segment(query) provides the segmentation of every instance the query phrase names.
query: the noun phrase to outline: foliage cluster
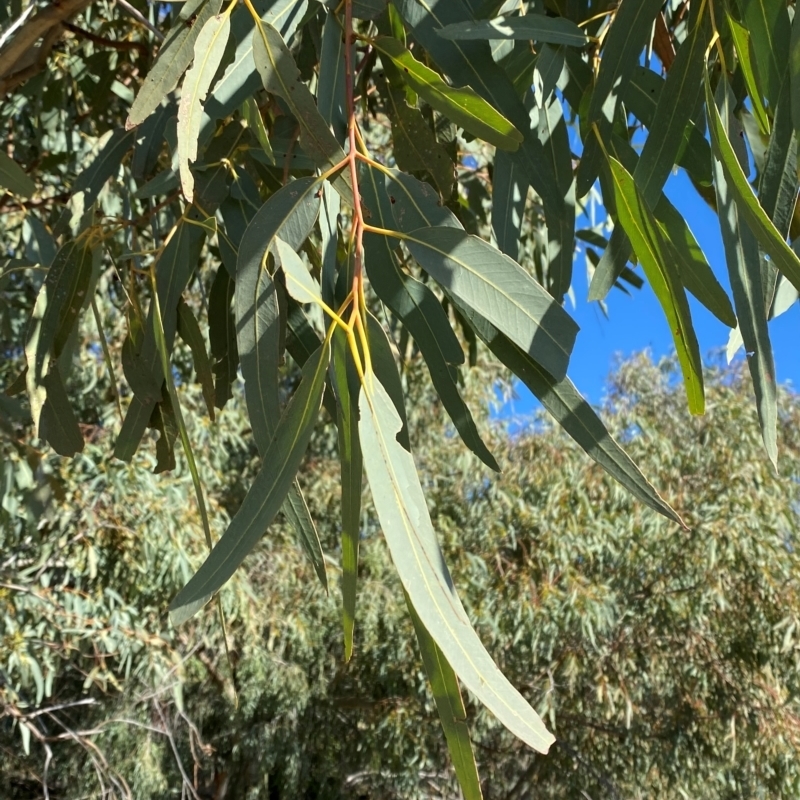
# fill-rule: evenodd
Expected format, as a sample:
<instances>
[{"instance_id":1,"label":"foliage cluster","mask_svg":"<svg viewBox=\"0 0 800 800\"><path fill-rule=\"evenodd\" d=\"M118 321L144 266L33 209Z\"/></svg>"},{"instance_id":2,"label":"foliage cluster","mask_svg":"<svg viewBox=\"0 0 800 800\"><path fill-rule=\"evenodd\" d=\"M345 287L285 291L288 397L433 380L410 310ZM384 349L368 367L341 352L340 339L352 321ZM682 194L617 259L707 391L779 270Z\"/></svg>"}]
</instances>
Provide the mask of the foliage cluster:
<instances>
[{"instance_id":1,"label":"foliage cluster","mask_svg":"<svg viewBox=\"0 0 800 800\"><path fill-rule=\"evenodd\" d=\"M688 409L697 416L706 410L706 387L686 292L731 329L730 350L744 345L766 454L777 469L779 416L768 321L798 299L800 260L788 242L796 232L797 130L800 126L800 23L786 0L245 0L198 0L169 4L67 0L57 4L9 5L0 18L0 115L10 134L0 161L5 258L0 279L4 354L14 368L5 392L25 400L3 405L6 428L16 412L31 416L31 435L66 457L83 452L91 413L75 395L79 330L90 309L98 330L94 347L110 373L122 422L113 439L114 456L130 464L150 428L156 432L156 471L174 469L179 441L199 508L208 555L170 603L172 624L186 623L213 597L224 626L222 589L279 513L290 522L323 588L328 586L327 551L298 477L301 464L321 422L336 428L341 490L340 518L344 654L351 658L357 608L363 474L403 588L460 786L470 800L481 797L459 682L530 748L547 753L554 735L495 663L456 592L422 489L439 479L417 474L408 419L415 409L402 384L398 351L420 350L434 391L465 446L492 470L499 465L464 396L466 366L475 367L480 342L534 392L570 437L633 496L678 526L686 524L624 451L566 375L578 328L563 304L571 285L576 236L593 266L589 298L601 301L614 286L651 284L672 333ZM210 421L225 407L240 369L252 440L262 463L221 535L214 535L223 516L207 508L198 436L182 411L178 338L188 345ZM731 289L730 298L662 187L675 166L684 169L699 195L718 211ZM600 196L609 217L602 225L575 230L587 203Z\"/></svg>"},{"instance_id":2,"label":"foliage cluster","mask_svg":"<svg viewBox=\"0 0 800 800\"><path fill-rule=\"evenodd\" d=\"M433 518L471 618L495 660L558 735L548 757L532 755L469 696L468 718L486 798L652 797L794 797L799 789L797 688L800 606L796 582L797 494L772 480L755 416L746 409L747 380L741 369L707 373L710 421L689 419L672 365L640 358L622 365L609 388L607 423L686 514L692 530L682 532L649 510L636 508L629 495L545 420L509 439L506 430L481 426L505 468L499 477L459 451L444 411L424 382L419 361L409 362L406 377L415 412L409 421ZM69 462L3 439L3 598L2 781L17 798L38 797L44 777L53 799L93 796L152 798L180 795L185 780L202 798L458 797L400 587L371 506L364 509L356 656L343 663L340 629L337 463L334 438L321 432L314 440L302 483L328 556L331 594L324 594L286 523L273 526L223 596L240 705L235 706L219 625L210 613L177 630L166 623L165 604L202 554L202 522L190 503L191 479L183 458L169 475L153 476L154 456L139 456L131 466L107 457L108 431L99 427L82 455ZM238 404L232 404L209 426L199 389L184 387L188 427L206 454L202 473L215 519L234 514L259 464ZM779 394L781 440L791 487L800 475L800 407L794 394ZM97 355L82 361L88 397L104 386ZM474 401L493 371L483 366L467 393ZM31 750L25 756L19 737L28 726Z\"/></svg>"}]
</instances>

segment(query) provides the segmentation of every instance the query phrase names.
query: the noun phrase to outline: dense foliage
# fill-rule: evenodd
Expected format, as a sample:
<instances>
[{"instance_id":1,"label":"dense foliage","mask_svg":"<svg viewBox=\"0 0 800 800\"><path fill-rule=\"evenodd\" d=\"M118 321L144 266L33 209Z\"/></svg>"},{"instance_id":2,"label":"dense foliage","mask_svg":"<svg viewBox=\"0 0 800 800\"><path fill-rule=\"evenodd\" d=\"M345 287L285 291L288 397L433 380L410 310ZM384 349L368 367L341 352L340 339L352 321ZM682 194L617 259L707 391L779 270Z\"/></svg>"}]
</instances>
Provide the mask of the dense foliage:
<instances>
[{"instance_id":1,"label":"dense foliage","mask_svg":"<svg viewBox=\"0 0 800 800\"><path fill-rule=\"evenodd\" d=\"M778 466L779 403L767 321L797 301L800 261L791 243L797 231L797 130L800 126L800 24L787 0L208 0L171 3L14 0L0 11L0 116L8 133L0 161L3 264L0 285L4 389L0 421L15 442L28 511L12 514L10 560L38 580L61 565L61 546L39 557L28 553L30 530L69 524L50 518L60 470L87 470L68 506L76 516L97 513L108 479L138 481L120 465L94 477L85 454L99 445L127 465L151 451L148 430L155 432L155 472L170 472L183 452L209 553L203 559L153 550L145 563L171 568L170 624L185 625L212 599L222 630L240 616L220 592L279 515L288 520L322 587L328 589L331 553L340 549L344 660L351 660L358 612L363 476L401 584L460 786L469 800L481 797L459 684L530 748L546 754L555 737L520 691L554 724L544 672L534 686L509 681L494 661L506 662L474 628L442 554L445 521L435 518L439 452L422 458L424 436L410 437L416 399L401 377L407 357L420 353L434 394L466 449L495 471L503 444L482 436L464 391L485 347L534 392L572 440L642 505L663 515L673 536L700 536L708 520L682 518L611 434L566 375L578 328L567 310L577 239L592 273L588 299L601 301L613 287L650 285L664 310L689 413L703 415L707 391L687 291L731 329L729 351L744 346L764 448L774 471ZM718 211L731 290L728 294L663 187L673 168L684 169L700 197ZM249 428L238 445L259 463L237 487L236 503L207 506L227 474L213 445L240 372ZM108 640L121 656L169 639L148 640L120 591L134 574L100 558L94 541L80 539L89 581L96 581L125 634ZM314 506L298 475L312 442L325 440L340 462L338 521ZM183 406L191 362L200 383L207 420L189 425ZM37 661L11 664L46 693L47 679ZM102 365L111 377L110 396L92 400L91 382ZM84 589L69 590L70 614L84 615ZM71 468L51 461L39 445L77 459ZM560 536L575 526L581 509L571 507ZM462 566L468 550L450 548L449 562ZM144 605L153 615L168 598L160 595ZM602 203L601 223L583 213ZM36 728L20 724L26 747ZM512 597L501 613L520 613ZM77 346L93 328L88 350ZM502 517L484 518L489 531ZM107 413L112 398L120 421ZM731 741L740 741L731 715Z\"/></svg>"},{"instance_id":2,"label":"dense foliage","mask_svg":"<svg viewBox=\"0 0 800 800\"><path fill-rule=\"evenodd\" d=\"M459 453L440 405L420 387L419 364L410 366L409 382L417 411L410 423L428 493L434 522L470 614L493 656L557 734L559 740L547 758L529 752L469 698L469 721L486 798L548 797L791 798L800 790L798 707L797 491L772 480L741 370L708 373L709 421L689 420L671 367L639 359L624 364L611 383L606 420L685 514L693 532L682 532L649 510L636 509L629 496L543 419L510 442L504 430L481 427L505 468L499 477ZM204 798L455 797L453 779L400 588L371 507L365 508L355 657L344 664L340 631L337 462L330 436L317 437L303 482L329 558L331 595L324 594L286 525L274 525L223 597L232 646L239 706L235 709L219 626L213 613L180 630L167 625L165 604L202 553L202 526L196 510L185 503L192 486L183 459L169 476L152 476L153 459L142 456L131 466L107 458L107 431L99 430L82 456L70 462L45 456L31 472L33 453L3 440L2 610L5 629L1 780L20 799L40 796L43 777L53 798L109 796L178 797L185 779ZM200 391L190 392L189 428L209 457L202 473L216 517L234 514L258 464L242 415L226 408L213 427L202 419ZM800 407L795 396L781 393L779 402L785 477L793 488L800 473ZM19 745L25 726L30 727L30 756Z\"/></svg>"}]
</instances>

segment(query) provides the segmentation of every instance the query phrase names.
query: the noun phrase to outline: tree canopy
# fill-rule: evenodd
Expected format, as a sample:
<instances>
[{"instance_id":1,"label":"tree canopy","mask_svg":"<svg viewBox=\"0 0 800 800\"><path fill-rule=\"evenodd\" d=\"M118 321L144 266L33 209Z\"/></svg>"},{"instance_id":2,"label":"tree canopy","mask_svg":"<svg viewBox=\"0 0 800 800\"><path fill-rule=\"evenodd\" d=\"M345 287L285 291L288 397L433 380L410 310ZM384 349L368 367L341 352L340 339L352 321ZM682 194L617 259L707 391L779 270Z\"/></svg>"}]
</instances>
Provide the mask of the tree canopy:
<instances>
[{"instance_id":1,"label":"tree canopy","mask_svg":"<svg viewBox=\"0 0 800 800\"><path fill-rule=\"evenodd\" d=\"M793 3L776 0L347 0L196 0L167 4L67 0L56 5L7 5L0 42L0 113L8 131L6 152L0 155L4 256L0 310L8 377L2 411L6 429L28 414L32 438L68 457L86 448L85 409L75 395L77 350L89 308L96 328L93 353L107 368L120 417L113 427L113 456L129 463L153 429L158 473L175 467L178 440L187 462L209 554L169 604L173 625L185 623L213 598L224 628L224 587L279 513L288 520L324 588L328 585L326 554L297 474L318 426L335 426L342 495L340 519L344 653L350 659L357 613L363 474L406 598L459 782L466 797L481 796L458 681L514 734L533 749L547 753L554 735L495 662L473 627L446 564L415 464L408 420L413 408L399 367L410 350L420 351L433 387L463 444L492 470L500 468L464 398L463 381L482 344L535 394L571 438L641 503L664 516L677 532L687 524L622 448L566 375L578 328L563 303L570 291L576 238L584 243L594 268L588 299L601 301L611 289L651 284L673 337L688 411L701 416L706 408L704 375L686 291L731 329L730 351L745 347L766 457L778 467L778 396L767 321L798 299L800 260L792 247L797 191L798 64ZM201 475L205 454L187 428L174 362L178 338L189 348L211 422L231 398L231 387L240 369L252 438L262 464L221 536L214 536ZM697 193L718 211L732 293L729 298L684 219L662 192L672 169L685 169ZM584 225L586 203L597 196L609 215L601 225Z\"/></svg>"}]
</instances>

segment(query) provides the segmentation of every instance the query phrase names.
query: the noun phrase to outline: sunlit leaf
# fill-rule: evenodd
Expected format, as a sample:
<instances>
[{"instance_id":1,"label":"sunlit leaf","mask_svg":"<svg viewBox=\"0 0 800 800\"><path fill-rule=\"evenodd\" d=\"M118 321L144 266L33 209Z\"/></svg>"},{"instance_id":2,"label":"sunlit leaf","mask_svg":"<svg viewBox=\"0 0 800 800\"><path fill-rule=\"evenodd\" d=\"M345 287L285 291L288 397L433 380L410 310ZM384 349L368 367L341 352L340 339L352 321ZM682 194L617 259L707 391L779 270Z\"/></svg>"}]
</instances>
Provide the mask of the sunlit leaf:
<instances>
[{"instance_id":1,"label":"sunlit leaf","mask_svg":"<svg viewBox=\"0 0 800 800\"><path fill-rule=\"evenodd\" d=\"M543 43L581 47L585 46L589 40L585 33L574 23L563 17L552 17L537 13L514 17L501 17L489 20L479 20L448 25L439 32L444 38L460 40L479 39L495 40L512 39L531 40Z\"/></svg>"},{"instance_id":2,"label":"sunlit leaf","mask_svg":"<svg viewBox=\"0 0 800 800\"><path fill-rule=\"evenodd\" d=\"M532 708L502 674L478 638L456 593L433 529L412 456L396 440L401 421L387 392L371 372L367 372L359 400L359 430L364 456L364 464L378 517L401 580L422 623L462 682L513 733L535 749L546 753L554 740Z\"/></svg>"}]
</instances>

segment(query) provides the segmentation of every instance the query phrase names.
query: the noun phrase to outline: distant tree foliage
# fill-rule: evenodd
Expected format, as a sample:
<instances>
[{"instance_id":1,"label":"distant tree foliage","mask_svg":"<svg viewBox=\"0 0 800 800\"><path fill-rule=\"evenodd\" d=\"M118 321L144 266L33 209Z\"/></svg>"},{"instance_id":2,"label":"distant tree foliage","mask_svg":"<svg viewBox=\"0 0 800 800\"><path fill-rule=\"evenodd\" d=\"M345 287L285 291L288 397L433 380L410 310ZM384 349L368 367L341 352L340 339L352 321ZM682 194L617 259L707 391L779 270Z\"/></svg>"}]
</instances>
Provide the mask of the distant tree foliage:
<instances>
[{"instance_id":1,"label":"distant tree foliage","mask_svg":"<svg viewBox=\"0 0 800 800\"><path fill-rule=\"evenodd\" d=\"M418 467L421 444L409 435L416 408L402 372L417 353L458 440L491 470L499 471L498 443L488 441L463 390L486 349L532 391L568 436L641 505L662 514L677 539L704 530L705 518L688 525L693 501L667 502L651 474L632 459L568 378L570 356L579 331L568 310L576 250L585 256L591 301L650 283L672 336L687 410L700 417L708 407L705 378L687 292L730 329L728 354L745 351L764 450L774 477L779 469L779 404L768 322L797 302L800 286L797 132L800 127L800 28L793 3L782 0L190 0L171 4L129 0L13 0L0 8L0 117L7 133L0 157L0 327L6 377L0 422L20 448L47 448L84 466L87 448L101 441L113 458L130 465L140 452L154 453L156 474L173 471L184 453L207 556L184 561L168 605L172 626L184 625L211 601L225 649L225 587L277 518L286 519L322 587L329 588L332 552L339 552L344 662L350 662L358 629L364 480L400 582L459 785L467 800L483 797L460 686L526 745L544 755L555 741L551 712L495 663L504 660L477 631L448 568L464 555L458 548L446 559L431 497L440 477ZM244 438L259 463L227 518L211 501L204 476L219 457L204 446L241 373L249 429ZM716 275L686 221L663 193L675 168L684 170L699 196L718 212L728 279ZM321 529L334 521L315 514L300 472L313 440L328 436L339 461L338 543L323 540ZM108 374L117 416L85 403L82 341ZM201 388L207 421L190 430L184 409L190 362ZM101 581L110 604L120 589L112 568L102 571L89 550L86 571ZM74 500L74 513L85 514L99 502L87 492ZM15 722L26 750L34 729ZM35 473L49 458L26 451ZM41 696L48 683L31 668ZM544 673L536 689L549 697Z\"/></svg>"},{"instance_id":2,"label":"distant tree foliage","mask_svg":"<svg viewBox=\"0 0 800 800\"><path fill-rule=\"evenodd\" d=\"M509 438L502 428L481 427L505 469L499 477L459 451L442 408L425 384L418 361L406 373L415 412L409 421L421 468L434 479L425 486L432 514L471 618L496 661L558 736L549 756L534 755L468 696L467 712L485 797L500 800L529 797L792 798L799 791L797 689L800 607L797 554L800 406L795 395L779 392L780 434L791 491L772 480L742 369L714 369L706 374L710 421L689 418L672 363L653 364L644 357L624 363L612 377L605 421L685 512L692 532L682 532L650 510L637 508L631 497L545 419ZM203 553L199 516L186 499L192 485L183 458L170 476L152 476L153 456L137 457L134 466L107 459L107 431L98 428L84 454L70 462L3 442L2 601L4 636L0 779L16 798L41 797L44 779L53 798L179 796L185 781L203 798L456 798L457 792L400 587L370 505L364 508L359 615L353 659L342 660L337 539L338 471L334 437L322 433L311 443L310 464L301 479L330 559L331 594L324 594L285 523L271 528L223 598L232 651L239 708L234 704L220 627L211 613L178 630L167 625L165 604ZM201 391L186 392L188 428L208 455L202 475L216 518L234 514L259 463L237 403L226 408L212 427L203 420ZM86 385L103 382L101 361L82 362ZM472 399L492 371L481 365L466 394ZM20 747L19 731L29 727L29 756Z\"/></svg>"}]
</instances>

